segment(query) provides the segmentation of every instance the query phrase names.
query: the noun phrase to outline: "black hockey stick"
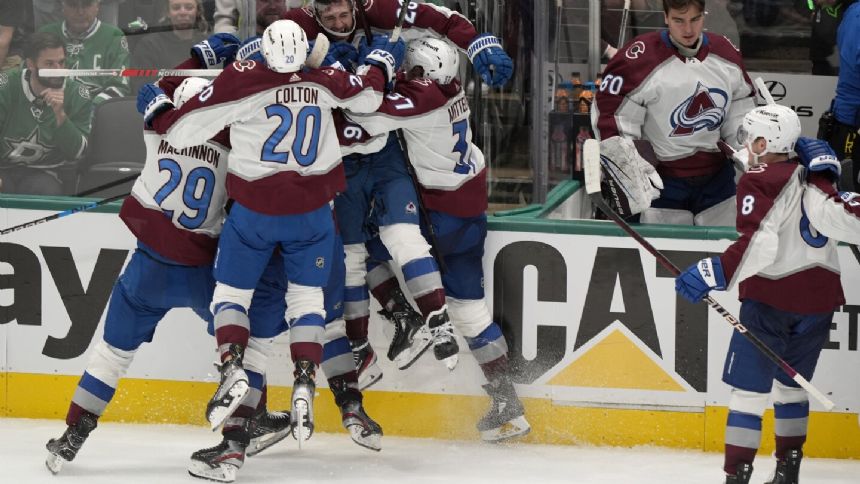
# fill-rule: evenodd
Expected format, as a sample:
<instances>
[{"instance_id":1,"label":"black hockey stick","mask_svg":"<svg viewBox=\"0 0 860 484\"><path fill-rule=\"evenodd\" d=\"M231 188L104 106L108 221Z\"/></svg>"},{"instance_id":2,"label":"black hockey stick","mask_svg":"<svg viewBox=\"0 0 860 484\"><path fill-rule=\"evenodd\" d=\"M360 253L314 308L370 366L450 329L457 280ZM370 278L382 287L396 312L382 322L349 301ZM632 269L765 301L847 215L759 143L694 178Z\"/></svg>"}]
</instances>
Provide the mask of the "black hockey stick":
<instances>
[{"instance_id":1,"label":"black hockey stick","mask_svg":"<svg viewBox=\"0 0 860 484\"><path fill-rule=\"evenodd\" d=\"M584 143L582 150L586 191L591 201L623 230L632 237L644 248L655 257L658 262L675 276L679 275L681 271L663 254L658 250L613 210L609 206L602 198L600 186L601 178L601 165L599 141L591 139ZM712 297L708 295L702 299L715 310L736 330L746 338L769 359L780 368L799 385L815 398L828 410L833 409L835 405L821 392L753 334L749 332L743 324Z\"/></svg>"},{"instance_id":2,"label":"black hockey stick","mask_svg":"<svg viewBox=\"0 0 860 484\"><path fill-rule=\"evenodd\" d=\"M73 196L77 197L82 197L105 190L124 183L130 181L134 180L140 175L136 173L132 175L115 180L99 186L95 187L89 189L78 193Z\"/></svg>"},{"instance_id":3,"label":"black hockey stick","mask_svg":"<svg viewBox=\"0 0 860 484\"><path fill-rule=\"evenodd\" d=\"M117 200L123 199L129 195L128 192L124 194L118 195L101 200L89 203L83 205L28 222L0 230L0 236L47 222L80 212L88 211L107 204Z\"/></svg>"},{"instance_id":4,"label":"black hockey stick","mask_svg":"<svg viewBox=\"0 0 860 484\"><path fill-rule=\"evenodd\" d=\"M423 221L426 228L431 248L431 254L437 262L441 273L447 272L447 267L444 259L438 249L438 244L436 235L430 218L426 211L419 181L413 165L409 157L407 144L402 129L397 129L395 133L404 156L406 169L410 177L418 199L419 216ZM390 37L390 42L396 42L400 37L402 31L402 27L408 10L408 0L403 1L397 21ZM359 16L362 20L369 46L372 38L372 32L369 24L366 19L365 9L363 4L363 0L356 0L356 5Z\"/></svg>"}]
</instances>

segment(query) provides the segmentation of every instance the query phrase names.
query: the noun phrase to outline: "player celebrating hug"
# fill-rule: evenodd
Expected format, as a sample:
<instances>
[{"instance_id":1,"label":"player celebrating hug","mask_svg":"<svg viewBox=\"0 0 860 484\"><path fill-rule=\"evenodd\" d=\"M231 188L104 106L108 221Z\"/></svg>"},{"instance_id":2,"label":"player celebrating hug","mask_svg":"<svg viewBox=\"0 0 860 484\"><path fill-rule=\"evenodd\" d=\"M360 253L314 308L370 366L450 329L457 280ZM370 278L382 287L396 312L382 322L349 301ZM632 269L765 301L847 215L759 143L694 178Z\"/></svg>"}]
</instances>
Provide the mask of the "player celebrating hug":
<instances>
[{"instance_id":1,"label":"player celebrating hug","mask_svg":"<svg viewBox=\"0 0 860 484\"><path fill-rule=\"evenodd\" d=\"M487 227L485 211L487 207L486 170L483 154L471 141L470 111L467 99L456 77L458 70L458 51L446 41L430 38L412 40L407 47L404 76L399 77L394 93L387 96L375 114L347 114L372 135L379 135L402 127L410 161L414 164L424 204L436 234L438 256L443 257L447 270L442 275L448 310L453 324L462 333L488 381L484 387L492 399L492 409L477 424L483 440L498 441L526 434L530 428L508 373L507 345L499 325L493 321L485 300L482 260Z\"/></svg>"},{"instance_id":2,"label":"player celebrating hug","mask_svg":"<svg viewBox=\"0 0 860 484\"><path fill-rule=\"evenodd\" d=\"M755 109L745 116L737 138L744 145L749 168L739 181L737 195L737 227L740 237L721 255L704 259L680 274L676 280L676 290L691 302L700 301L711 289L725 290L738 284L741 303L740 319L746 328L805 378L812 378L821 351L828 337L835 309L845 303L837 254L837 241L860 243L860 206L854 193L840 195L834 187L841 165L827 144L817 140L798 139L801 129L798 117L790 108L778 105L767 105ZM725 441L725 460L726 484L744 484L749 482L753 463L760 441L763 415L770 394L774 399L776 472L768 484L797 484L803 445L806 439L809 404L807 393L738 332L732 335L722 379L732 387ZM793 149L798 152L799 159L789 157Z\"/></svg>"},{"instance_id":3,"label":"player celebrating hug","mask_svg":"<svg viewBox=\"0 0 860 484\"><path fill-rule=\"evenodd\" d=\"M360 112L375 111L381 100L381 89L398 66L396 45L369 53L363 75L352 75L333 69L304 68L309 45L301 28L292 21L277 21L264 31L261 49L266 62L238 61L227 67L202 94L176 111L158 88L142 89L140 96L145 103L145 119L178 147L191 145L230 124L232 145L227 182L228 195L235 200L221 236L214 272L217 283L212 303L216 337L222 360L220 385L206 412L214 428L238 406L247 393L248 381L242 363L249 336L248 310L253 292L273 249L280 249L288 282L287 299L292 355L295 366L291 416L294 426L308 427L299 433L310 436L315 370L322 360L325 316L322 288L329 276L335 234L330 202L345 185L341 158L330 110L341 105ZM213 58L227 58L213 45Z\"/></svg>"}]
</instances>

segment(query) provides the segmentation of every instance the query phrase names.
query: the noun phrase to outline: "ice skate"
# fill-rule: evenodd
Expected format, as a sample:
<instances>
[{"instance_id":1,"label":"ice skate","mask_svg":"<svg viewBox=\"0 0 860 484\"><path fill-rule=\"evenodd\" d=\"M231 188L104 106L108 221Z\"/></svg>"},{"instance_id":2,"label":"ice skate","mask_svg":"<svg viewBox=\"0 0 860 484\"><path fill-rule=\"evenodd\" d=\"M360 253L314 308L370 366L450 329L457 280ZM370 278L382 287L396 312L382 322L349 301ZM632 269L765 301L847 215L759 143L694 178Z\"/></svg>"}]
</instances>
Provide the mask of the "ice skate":
<instances>
[{"instance_id":1,"label":"ice skate","mask_svg":"<svg viewBox=\"0 0 860 484\"><path fill-rule=\"evenodd\" d=\"M220 365L216 365L221 375L220 384L211 400L207 403L206 416L213 431L219 428L223 423L241 403L248 393L250 389L247 375L242 366L243 348L233 343L228 350L233 357Z\"/></svg>"},{"instance_id":2,"label":"ice skate","mask_svg":"<svg viewBox=\"0 0 860 484\"><path fill-rule=\"evenodd\" d=\"M368 416L360 402L356 400L346 401L340 408L344 428L348 430L353 441L360 446L372 450L377 451L381 451L381 439L383 435L382 429L373 419Z\"/></svg>"},{"instance_id":3,"label":"ice skate","mask_svg":"<svg viewBox=\"0 0 860 484\"><path fill-rule=\"evenodd\" d=\"M74 459L89 435L97 426L98 417L88 412L84 412L76 425L70 426L66 429L62 436L57 439L50 439L46 445L49 454L46 459L45 463L50 472L54 474L59 473L65 461L71 461Z\"/></svg>"},{"instance_id":4,"label":"ice skate","mask_svg":"<svg viewBox=\"0 0 860 484\"><path fill-rule=\"evenodd\" d=\"M799 480L799 471L800 465L803 455L802 451L798 449L793 449L788 451L783 460L778 460L773 477L764 484L798 484Z\"/></svg>"},{"instance_id":5,"label":"ice skate","mask_svg":"<svg viewBox=\"0 0 860 484\"><path fill-rule=\"evenodd\" d=\"M246 450L246 456L251 457L274 445L284 439L291 431L290 411L281 411L269 412L265 410L256 414L253 418L252 430L250 438L250 443Z\"/></svg>"},{"instance_id":6,"label":"ice skate","mask_svg":"<svg viewBox=\"0 0 860 484\"><path fill-rule=\"evenodd\" d=\"M304 441L309 439L312 436L314 428L313 407L313 402L315 391L315 364L308 360L298 360L295 362L296 368L294 373L295 379L292 391L291 422L292 434L299 444L300 449Z\"/></svg>"},{"instance_id":7,"label":"ice skate","mask_svg":"<svg viewBox=\"0 0 860 484\"><path fill-rule=\"evenodd\" d=\"M526 435L530 432L530 426L524 416L524 408L516 393L512 383L506 378L495 382L491 382L483 386L492 400L490 409L486 415L480 419L476 426L480 432L482 440L489 442L499 442Z\"/></svg>"},{"instance_id":8,"label":"ice skate","mask_svg":"<svg viewBox=\"0 0 860 484\"><path fill-rule=\"evenodd\" d=\"M235 482L237 472L244 462L246 444L235 440L230 440L225 437L218 445L197 451L192 454L188 470L189 474L195 477L220 482Z\"/></svg>"},{"instance_id":9,"label":"ice skate","mask_svg":"<svg viewBox=\"0 0 860 484\"><path fill-rule=\"evenodd\" d=\"M399 288L393 291L391 297L393 302L391 311L384 309L378 312L395 326L395 332L389 347L387 354L388 359L394 362L399 369L403 370L409 368L430 346L432 342L432 337L420 314L414 309Z\"/></svg>"},{"instance_id":10,"label":"ice skate","mask_svg":"<svg viewBox=\"0 0 860 484\"><path fill-rule=\"evenodd\" d=\"M453 326L449 319L446 309L443 308L429 315L428 320L429 330L433 339L433 348L436 359L442 361L449 370L453 370L457 365L459 348L453 332Z\"/></svg>"},{"instance_id":11,"label":"ice skate","mask_svg":"<svg viewBox=\"0 0 860 484\"><path fill-rule=\"evenodd\" d=\"M363 390L377 383L383 376L382 371L378 364L378 358L376 353L366 339L361 340L349 341L352 347L353 355L358 375L358 381L359 389Z\"/></svg>"},{"instance_id":12,"label":"ice skate","mask_svg":"<svg viewBox=\"0 0 860 484\"><path fill-rule=\"evenodd\" d=\"M750 480L753 469L752 465L747 463L740 463L736 468L736 475L727 475L726 478L725 484L748 484Z\"/></svg>"}]
</instances>

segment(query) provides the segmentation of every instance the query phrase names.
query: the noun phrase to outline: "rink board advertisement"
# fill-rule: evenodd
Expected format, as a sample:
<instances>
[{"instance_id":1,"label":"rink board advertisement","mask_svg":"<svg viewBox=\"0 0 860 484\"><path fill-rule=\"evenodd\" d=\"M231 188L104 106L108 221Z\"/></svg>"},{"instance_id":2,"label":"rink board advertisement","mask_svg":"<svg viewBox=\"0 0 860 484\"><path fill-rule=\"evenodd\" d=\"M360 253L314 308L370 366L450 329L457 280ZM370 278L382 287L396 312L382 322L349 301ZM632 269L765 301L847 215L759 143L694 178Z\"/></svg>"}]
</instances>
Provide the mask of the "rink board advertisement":
<instances>
[{"instance_id":1,"label":"rink board advertisement","mask_svg":"<svg viewBox=\"0 0 860 484\"><path fill-rule=\"evenodd\" d=\"M673 277L645 251L607 222L534 220L519 224L514 217L492 217L485 255L485 285L492 311L508 339L516 381L534 431L528 440L547 443L652 444L720 450L729 391L720 378L732 327L704 304L691 305L675 295ZM117 216L115 206L102 213L81 213L0 237L0 411L12 417L63 418L75 386L87 362L87 352L99 339L111 288L136 243ZM105 419L203 424L203 408L217 381L215 345L201 320L189 310L174 310L162 321L152 343L142 346L107 413ZM385 428L386 434L477 439L474 423L487 407L479 367L467 351L460 351L460 365L451 373L428 354L407 371L398 371L384 356L391 333L390 325L375 317L371 323L371 342L377 350L384 373L382 381L366 392L366 405ZM858 333L860 295L850 289L860 287L860 263L847 247L839 247L847 303L837 313L813 383L837 404L828 414L813 400L809 455L860 458L860 435L856 414L860 408ZM675 238L665 230L656 238L645 229L646 237L681 268L732 243L729 229L701 230L702 238ZM278 339L268 367L272 407L287 406L292 368L286 334ZM4 202L0 212L0 226L7 227L74 206L66 202ZM320 429L337 432L340 420L327 390L321 390L317 405ZM714 296L733 314L740 312L736 292L714 292ZM419 407L429 418L418 421L413 417ZM326 387L321 371L317 376L319 387ZM771 445L765 437L762 450Z\"/></svg>"}]
</instances>

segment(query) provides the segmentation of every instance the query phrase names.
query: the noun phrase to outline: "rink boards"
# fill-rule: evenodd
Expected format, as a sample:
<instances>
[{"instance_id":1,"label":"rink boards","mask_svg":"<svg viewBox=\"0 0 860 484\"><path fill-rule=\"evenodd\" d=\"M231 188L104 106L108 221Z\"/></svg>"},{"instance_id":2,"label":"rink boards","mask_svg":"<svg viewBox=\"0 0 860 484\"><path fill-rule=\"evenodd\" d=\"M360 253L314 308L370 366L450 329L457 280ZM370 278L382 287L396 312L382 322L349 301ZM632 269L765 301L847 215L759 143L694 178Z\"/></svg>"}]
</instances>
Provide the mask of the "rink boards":
<instances>
[{"instance_id":1,"label":"rink boards","mask_svg":"<svg viewBox=\"0 0 860 484\"><path fill-rule=\"evenodd\" d=\"M485 285L494 316L502 325L509 342L517 383L533 428L529 442L617 445L657 445L721 451L729 388L719 380L732 327L704 304L690 305L675 296L673 278L631 239L607 222L544 220L536 209L505 217L491 217L485 257ZM134 245L134 239L119 220L115 204L98 213L81 213L0 237L0 414L14 417L63 418L78 379L87 362L87 350L98 340L111 287ZM175 310L162 322L152 344L143 346L103 418L135 422L204 423L203 410L216 382L214 340L206 334L203 323L189 310ZM474 423L487 408L480 370L468 351L461 352L459 366L451 373L428 354L409 370L399 371L384 358L391 326L376 317L371 321L371 342L380 354L385 378L365 394L365 406L387 434L477 440ZM847 246L839 248L847 302L837 313L813 383L838 405L827 413L814 401L807 455L860 458L860 433L856 415L860 408L858 332L860 265ZM641 232L681 268L730 244L735 232L726 228L643 227ZM7 227L78 205L78 200L22 198L0 200L0 226ZM287 337L280 337L269 366L270 408L287 408L291 378ZM318 429L339 432L339 416L321 375L316 409ZM736 292L714 295L733 314L739 311ZM762 451L772 450L772 418L767 414Z\"/></svg>"}]
</instances>

